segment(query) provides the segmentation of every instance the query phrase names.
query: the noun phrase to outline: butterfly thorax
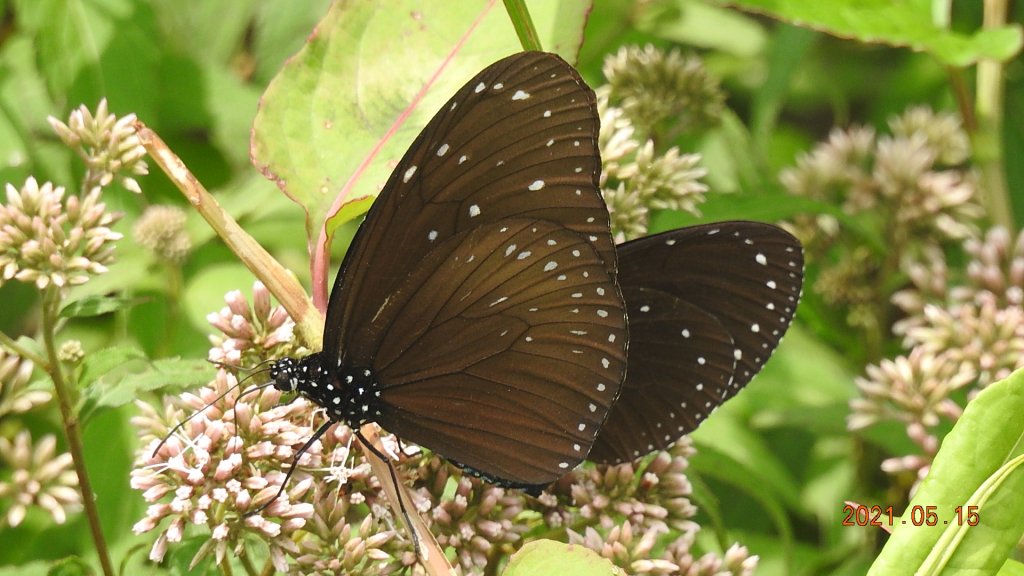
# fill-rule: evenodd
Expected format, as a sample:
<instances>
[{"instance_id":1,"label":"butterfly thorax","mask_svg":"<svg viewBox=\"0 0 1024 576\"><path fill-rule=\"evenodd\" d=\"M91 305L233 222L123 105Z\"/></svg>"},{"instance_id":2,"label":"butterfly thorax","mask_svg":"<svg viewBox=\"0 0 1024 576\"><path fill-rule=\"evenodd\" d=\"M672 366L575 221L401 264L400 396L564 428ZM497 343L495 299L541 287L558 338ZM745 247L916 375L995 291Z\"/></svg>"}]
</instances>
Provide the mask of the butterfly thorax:
<instances>
[{"instance_id":1,"label":"butterfly thorax","mask_svg":"<svg viewBox=\"0 0 1024 576\"><path fill-rule=\"evenodd\" d=\"M359 426L367 422L376 421L381 414L380 387L372 370L368 368L341 365L333 374L324 363L323 353L316 353L300 359L284 358L273 363L269 372L276 388L284 392L296 392L325 409L332 420L339 420L353 426Z\"/></svg>"}]
</instances>

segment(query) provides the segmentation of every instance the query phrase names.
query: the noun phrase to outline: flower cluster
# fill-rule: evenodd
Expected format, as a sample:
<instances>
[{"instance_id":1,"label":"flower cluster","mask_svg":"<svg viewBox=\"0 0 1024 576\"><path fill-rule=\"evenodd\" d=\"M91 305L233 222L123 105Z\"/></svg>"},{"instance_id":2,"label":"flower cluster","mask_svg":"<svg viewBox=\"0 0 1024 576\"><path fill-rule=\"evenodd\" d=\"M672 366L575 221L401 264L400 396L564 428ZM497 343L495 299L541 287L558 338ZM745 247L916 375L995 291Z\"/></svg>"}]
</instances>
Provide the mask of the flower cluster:
<instances>
[{"instance_id":1,"label":"flower cluster","mask_svg":"<svg viewBox=\"0 0 1024 576\"><path fill-rule=\"evenodd\" d=\"M34 390L27 387L33 372L33 363L22 359L15 355L9 353L4 349L0 347L0 419L7 415L24 413L40 405L47 403L52 396L50 392L45 390Z\"/></svg>"},{"instance_id":2,"label":"flower cluster","mask_svg":"<svg viewBox=\"0 0 1024 576\"><path fill-rule=\"evenodd\" d=\"M248 537L264 541L276 570L315 574L342 573L399 573L419 570L412 541L387 505L381 479L375 476L350 427L336 423L294 463L296 452L326 421L322 412L300 397L284 405L279 391L265 386L253 393L241 393L234 376L222 369L208 387L173 400L161 411L139 402L141 414L134 421L144 442L130 484L151 504L144 518L134 526L137 533L160 530L149 555L155 562L163 558L169 545L185 539L187 530L210 536L193 563L209 556L220 563ZM460 574L489 574L502 565L528 535L540 529L561 531L563 538L584 543L638 574L669 574L669 566L695 574L747 574L756 560L738 548L722 558L712 555L695 560L688 554L697 529L686 470L693 446L686 439L640 463L581 469L566 476L538 498L488 484L468 475L436 454L406 446L404 451L393 436L381 436L386 452L397 455L395 469L411 489L410 511L419 512L443 548L452 550ZM210 339L216 345L210 356L240 358L247 363L291 350L290 324L279 308L272 307L266 289L257 283L251 308L237 291L228 294L225 310L208 318L223 333ZM276 498L286 472L294 464L295 470L283 493ZM656 542L662 558L650 559ZM274 334L288 325L288 339ZM617 543L613 550L603 545L605 541Z\"/></svg>"},{"instance_id":3,"label":"flower cluster","mask_svg":"<svg viewBox=\"0 0 1024 576\"><path fill-rule=\"evenodd\" d=\"M210 361L236 366L258 364L269 359L302 354L305 350L295 345L293 336L294 322L281 305L272 307L270 293L261 282L256 281L253 286L253 303L252 308L240 291L236 290L228 293L225 298L226 306L216 313L207 315L207 321L221 332L210 336L211 348L208 357Z\"/></svg>"},{"instance_id":4,"label":"flower cluster","mask_svg":"<svg viewBox=\"0 0 1024 576\"><path fill-rule=\"evenodd\" d=\"M45 436L35 445L29 431L21 430L12 441L0 435L0 461L11 476L0 481L0 498L11 501L5 519L10 526L17 526L23 521L30 507L36 506L48 512L56 523L63 524L66 520L69 511L76 511L81 506L81 496L77 489L77 477L72 469L72 460L70 454L56 452L56 438L52 435Z\"/></svg>"},{"instance_id":5,"label":"flower cluster","mask_svg":"<svg viewBox=\"0 0 1024 576\"><path fill-rule=\"evenodd\" d=\"M572 526L569 531L570 541L591 548L629 573L666 575L673 574L750 574L757 563L757 557L748 557L745 549L738 547L723 559L711 553L696 561L689 555L699 526L691 520L697 511L689 499L692 489L685 473L694 450L689 437L684 437L669 448L638 462L578 470L552 488L553 494L541 496L540 504L548 506L539 510L549 519L548 524ZM664 551L660 558L652 557L655 549Z\"/></svg>"},{"instance_id":6,"label":"flower cluster","mask_svg":"<svg viewBox=\"0 0 1024 576\"><path fill-rule=\"evenodd\" d=\"M955 421L962 412L962 395L953 393L966 389L968 399L985 386L1024 366L1024 232L1013 241L1005 229L993 228L982 238L968 238L962 247L968 258L965 278L954 279L940 251L932 251L925 262L917 263L908 270L913 287L894 294L893 301L907 315L893 327L910 354L867 367L865 376L856 381L862 396L850 402L852 411L848 424L853 429L863 428L881 420L899 421L906 425L907 435L920 447L920 454L893 458L883 463L883 469L891 473L910 471L923 478L938 447L941 420Z\"/></svg>"},{"instance_id":7,"label":"flower cluster","mask_svg":"<svg viewBox=\"0 0 1024 576\"><path fill-rule=\"evenodd\" d=\"M601 186L611 217L613 234L619 242L641 236L648 231L649 210L680 210L696 214L708 187L699 181L706 175L706 170L699 166L700 155L684 154L675 146L662 153L656 150L655 141L664 137L666 122L675 122L668 131L690 131L708 126L720 113L722 98L715 81L709 77L697 57L684 58L677 51L666 54L651 46L644 48L624 48L606 60L604 71L610 83L597 90L602 129L599 140L603 166ZM700 106L692 105L691 98L704 104Z\"/></svg>"},{"instance_id":8,"label":"flower cluster","mask_svg":"<svg viewBox=\"0 0 1024 576\"><path fill-rule=\"evenodd\" d=\"M385 575L395 573L415 564L415 556L404 545L405 540L386 507L380 482L373 474L361 448L353 445L354 436L351 429L339 423L321 438L322 466L305 469L315 480L315 486L302 501L312 504L313 512L297 541L298 551L290 555L302 574L372 573ZM388 446L394 440L387 437L382 439Z\"/></svg>"},{"instance_id":9,"label":"flower cluster","mask_svg":"<svg viewBox=\"0 0 1024 576\"><path fill-rule=\"evenodd\" d=\"M716 125L724 109L724 95L720 88L718 79L707 71L701 59L694 55L687 56L676 50L666 52L652 45L643 47L627 46L605 59L603 71L608 81L613 105L620 107L644 135L661 140L672 140L678 134L695 132Z\"/></svg>"},{"instance_id":10,"label":"flower cluster","mask_svg":"<svg viewBox=\"0 0 1024 576\"><path fill-rule=\"evenodd\" d=\"M311 488L314 480L300 468L282 493L278 495L285 475L281 470L292 464L297 450L314 431L309 406L302 400L282 405L279 392L271 387L244 396L234 377L222 369L212 383L195 394L187 394L161 414L144 402L137 403L142 414L132 420L146 441L131 479L131 487L143 491L149 506L145 517L133 527L137 534L155 529L165 518L170 520L150 552L151 560L161 561L169 543L182 541L187 525L204 526L212 536L197 556L197 560L213 552L219 563L249 532L267 541L276 569L287 570L284 554L299 551L291 537L312 516L313 506L299 501ZM319 465L321 453L311 448L295 464L301 467ZM163 440L176 422L184 424ZM194 416L186 421L186 410L194 411Z\"/></svg>"},{"instance_id":11,"label":"flower cluster","mask_svg":"<svg viewBox=\"0 0 1024 576\"><path fill-rule=\"evenodd\" d=\"M820 274L812 287L827 302L844 311L849 324L867 331L870 340L883 338L891 325L888 287L893 274L908 271L950 241L959 241L971 236L982 213L972 173L960 167L968 155L968 140L955 117L918 107L890 120L891 135L879 135L872 129L861 127L833 131L828 140L798 160L796 166L782 171L780 179L789 192L840 206L844 212L883 239L878 247L867 246L861 237L841 226L835 215L819 214L796 219L794 232L803 242L810 259L836 262Z\"/></svg>"},{"instance_id":12,"label":"flower cluster","mask_svg":"<svg viewBox=\"0 0 1024 576\"><path fill-rule=\"evenodd\" d=\"M179 265L185 260L192 248L191 241L186 231L185 226L187 218L185 211L178 207L167 205L155 205L147 208L138 219L133 227L133 236L137 243L154 253L161 260L171 264Z\"/></svg>"},{"instance_id":13,"label":"flower cluster","mask_svg":"<svg viewBox=\"0 0 1024 576\"><path fill-rule=\"evenodd\" d=\"M173 399L162 412L140 401L141 415L134 420L144 442L131 482L150 504L146 516L134 526L137 533L149 532L166 523L149 554L154 561L162 560L169 543L181 542L189 525L212 535L193 560L193 564L210 555L219 563L247 537L255 537L267 543L274 568L282 572L299 565L305 574L372 571L386 575L407 565L384 551L396 534L387 527L380 484L370 473L369 463L352 444L352 430L340 424L332 428L295 460L298 451L326 421L323 412L300 397L283 404L280 391L264 385L255 392L243 392L232 374L221 368L213 382L196 392ZM252 307L238 291L227 294L225 309L207 318L221 333L212 337L211 359L230 364L255 363L271 357L296 352L292 336L293 323L280 306L272 306L268 290L257 281ZM281 490L287 471L294 469L291 479Z\"/></svg>"},{"instance_id":14,"label":"flower cluster","mask_svg":"<svg viewBox=\"0 0 1024 576\"><path fill-rule=\"evenodd\" d=\"M65 190L48 182L40 186L31 176L19 190L8 183L6 190L6 203L0 206L0 284L12 279L35 284L40 290L53 285L61 288L86 282L90 276L107 272L107 266L113 259L113 242L121 238L121 234L110 230L121 215L107 212L105 204L100 201L100 188L94 188L82 197L71 195L65 200Z\"/></svg>"},{"instance_id":15,"label":"flower cluster","mask_svg":"<svg viewBox=\"0 0 1024 576\"><path fill-rule=\"evenodd\" d=\"M484 574L486 567L496 565L501 557L513 550L512 546L518 544L530 526L519 518L527 502L523 494L491 485L466 475L436 455L431 454L417 459L411 473L420 501L418 506L441 547L453 547L457 552L457 559L463 574Z\"/></svg>"},{"instance_id":16,"label":"flower cluster","mask_svg":"<svg viewBox=\"0 0 1024 576\"><path fill-rule=\"evenodd\" d=\"M144 160L146 154L133 127L136 117L132 114L119 118L109 112L107 102L104 98L98 105L94 115L84 104L72 112L66 124L52 116L48 118L50 125L63 142L83 159L88 171L83 186L84 191L98 187L105 187L116 180L125 188L138 194L142 190L134 177L148 173L148 168Z\"/></svg>"}]
</instances>

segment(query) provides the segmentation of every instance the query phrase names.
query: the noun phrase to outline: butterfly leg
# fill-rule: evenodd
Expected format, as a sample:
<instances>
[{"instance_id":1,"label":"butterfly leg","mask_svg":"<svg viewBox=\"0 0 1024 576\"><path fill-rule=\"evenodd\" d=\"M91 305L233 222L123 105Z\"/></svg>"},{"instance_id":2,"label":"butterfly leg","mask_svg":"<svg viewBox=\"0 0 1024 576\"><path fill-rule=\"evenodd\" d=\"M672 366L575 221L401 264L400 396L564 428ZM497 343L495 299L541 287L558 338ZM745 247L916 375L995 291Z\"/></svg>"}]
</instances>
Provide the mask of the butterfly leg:
<instances>
[{"instance_id":1,"label":"butterfly leg","mask_svg":"<svg viewBox=\"0 0 1024 576\"><path fill-rule=\"evenodd\" d=\"M306 443L298 450L293 459L290 467L275 496L255 510L246 515L256 514L261 512L280 497L294 472L297 469L299 460L303 454L336 423L333 421L328 421L322 425Z\"/></svg>"},{"instance_id":2,"label":"butterfly leg","mask_svg":"<svg viewBox=\"0 0 1024 576\"><path fill-rule=\"evenodd\" d=\"M419 541L415 529L402 497L402 492L396 470L390 457L375 447L362 433L357 427L354 432L364 446L376 457L387 464L391 480L394 486L403 520L412 534L412 539L416 556L420 559L421 555Z\"/></svg>"}]
</instances>

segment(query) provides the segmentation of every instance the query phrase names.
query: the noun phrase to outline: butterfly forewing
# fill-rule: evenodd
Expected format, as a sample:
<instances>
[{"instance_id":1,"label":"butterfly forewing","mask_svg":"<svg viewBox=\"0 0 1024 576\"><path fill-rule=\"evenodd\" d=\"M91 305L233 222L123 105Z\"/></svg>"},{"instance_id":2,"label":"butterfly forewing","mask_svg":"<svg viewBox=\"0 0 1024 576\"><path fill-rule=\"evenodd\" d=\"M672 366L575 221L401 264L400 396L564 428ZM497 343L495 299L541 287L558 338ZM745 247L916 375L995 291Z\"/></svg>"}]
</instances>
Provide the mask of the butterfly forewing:
<instances>
[{"instance_id":1,"label":"butterfly forewing","mask_svg":"<svg viewBox=\"0 0 1024 576\"><path fill-rule=\"evenodd\" d=\"M405 439L421 444L497 483L528 488L553 481L584 459L620 388L625 371L626 330L625 307L615 281L616 257L605 206L599 191L598 119L595 95L563 60L551 54L521 53L489 66L455 94L428 124L399 163L354 238L337 277L328 306L323 351L297 362L281 362L272 369L277 387L295 389L325 407L332 418L355 425L374 421Z\"/></svg>"},{"instance_id":2,"label":"butterfly forewing","mask_svg":"<svg viewBox=\"0 0 1024 576\"><path fill-rule=\"evenodd\" d=\"M361 330L372 324L377 308L372 304L404 281L406 273L440 243L464 231L509 218L521 217L546 220L582 234L596 249L612 276L615 272L615 251L608 229L608 216L596 184L601 170L597 146L598 122L595 96L572 68L555 55L528 51L504 59L483 70L447 102L416 139L381 192L352 243L332 291L327 316L338 323L326 328L324 352L360 361L374 355L375 343L362 338Z\"/></svg>"},{"instance_id":3,"label":"butterfly forewing","mask_svg":"<svg viewBox=\"0 0 1024 576\"><path fill-rule=\"evenodd\" d=\"M509 219L461 233L440 244L411 274L376 322L385 326L373 370L381 383L381 425L403 438L424 445L494 481L516 486L533 486L551 482L584 459L614 399L625 370L625 313L615 284L590 242L578 233L544 221Z\"/></svg>"},{"instance_id":4,"label":"butterfly forewing","mask_svg":"<svg viewBox=\"0 0 1024 576\"><path fill-rule=\"evenodd\" d=\"M600 462L622 462L666 446L695 427L715 408L733 396L754 377L777 346L793 318L802 289L803 259L800 243L787 232L770 225L751 222L724 222L676 230L619 245L619 278L630 319L629 369L618 404L614 407L590 458ZM682 338L679 324L703 319L714 319L724 332L709 323L701 334L689 330L690 338ZM725 355L735 364L724 385L721 381ZM639 309L656 291L659 295L646 312Z\"/></svg>"}]
</instances>

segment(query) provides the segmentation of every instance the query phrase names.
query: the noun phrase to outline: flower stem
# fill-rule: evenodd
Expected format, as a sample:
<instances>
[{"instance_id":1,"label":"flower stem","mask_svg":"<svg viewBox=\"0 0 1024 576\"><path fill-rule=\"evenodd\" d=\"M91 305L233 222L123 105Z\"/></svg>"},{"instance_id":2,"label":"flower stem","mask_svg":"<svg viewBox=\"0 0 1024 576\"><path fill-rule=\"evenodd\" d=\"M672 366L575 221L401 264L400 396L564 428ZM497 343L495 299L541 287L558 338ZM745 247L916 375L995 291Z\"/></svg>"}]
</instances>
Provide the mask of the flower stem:
<instances>
[{"instance_id":1,"label":"flower stem","mask_svg":"<svg viewBox=\"0 0 1024 576\"><path fill-rule=\"evenodd\" d=\"M323 331L322 317L313 306L296 277L279 263L228 214L187 168L181 159L173 153L155 132L146 127L141 121L135 121L134 126L140 141L155 162L178 188L196 211L200 214L223 241L284 306L296 323L296 329L307 343L319 350Z\"/></svg>"},{"instance_id":2,"label":"flower stem","mask_svg":"<svg viewBox=\"0 0 1024 576\"><path fill-rule=\"evenodd\" d=\"M25 360L29 360L34 364L42 369L47 370L48 363L46 359L36 354L30 350L22 346L15 340L0 330L0 346L5 348L10 352Z\"/></svg>"},{"instance_id":3,"label":"flower stem","mask_svg":"<svg viewBox=\"0 0 1024 576\"><path fill-rule=\"evenodd\" d=\"M233 576L233 570L230 562L229 557L226 553L222 560L219 564L222 572L226 576Z\"/></svg>"},{"instance_id":4,"label":"flower stem","mask_svg":"<svg viewBox=\"0 0 1024 576\"><path fill-rule=\"evenodd\" d=\"M93 492L86 468L78 418L72 406L71 391L64 379L54 340L58 308L60 300L59 288L51 286L43 291L43 338L49 362L44 364L54 384L65 433L77 476L84 506L90 529L103 572L105 576L114 576L115 574L103 534Z\"/></svg>"},{"instance_id":5,"label":"flower stem","mask_svg":"<svg viewBox=\"0 0 1024 576\"><path fill-rule=\"evenodd\" d=\"M996 223L1012 231L1016 229L1010 195L1007 188L1002 130L1005 110L1005 72L1003 62L983 60L977 64L976 101L977 130L971 132L972 142L982 181L982 198L989 217ZM984 4L984 28L992 29L1006 24L1008 7L1006 0L986 0Z\"/></svg>"}]
</instances>

